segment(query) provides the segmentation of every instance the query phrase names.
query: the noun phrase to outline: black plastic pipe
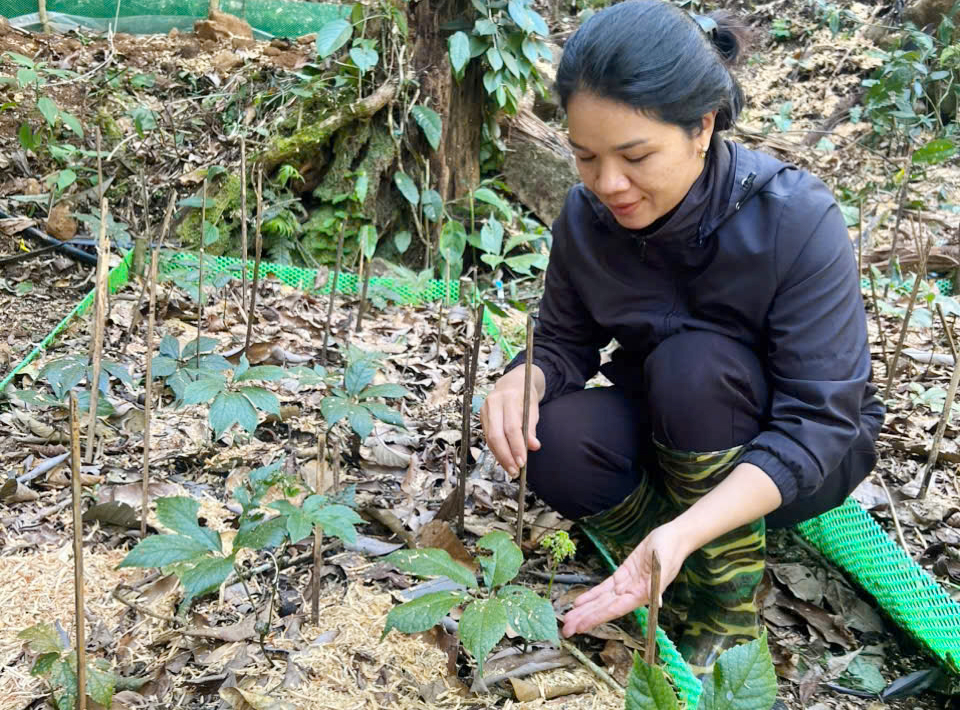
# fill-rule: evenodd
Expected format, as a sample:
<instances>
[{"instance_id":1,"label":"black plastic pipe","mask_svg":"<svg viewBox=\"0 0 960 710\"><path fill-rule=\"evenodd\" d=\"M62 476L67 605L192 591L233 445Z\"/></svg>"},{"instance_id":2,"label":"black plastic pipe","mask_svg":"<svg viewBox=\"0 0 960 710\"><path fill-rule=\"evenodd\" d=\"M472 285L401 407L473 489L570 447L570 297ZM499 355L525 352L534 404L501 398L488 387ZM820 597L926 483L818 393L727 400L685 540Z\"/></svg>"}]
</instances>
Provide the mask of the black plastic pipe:
<instances>
[{"instance_id":1,"label":"black plastic pipe","mask_svg":"<svg viewBox=\"0 0 960 710\"><path fill-rule=\"evenodd\" d=\"M89 253L70 244L54 238L34 227L27 227L22 233L49 246L53 246L72 258L82 263L92 265L96 265L98 261L97 255ZM9 219L13 217L0 210L0 219Z\"/></svg>"}]
</instances>

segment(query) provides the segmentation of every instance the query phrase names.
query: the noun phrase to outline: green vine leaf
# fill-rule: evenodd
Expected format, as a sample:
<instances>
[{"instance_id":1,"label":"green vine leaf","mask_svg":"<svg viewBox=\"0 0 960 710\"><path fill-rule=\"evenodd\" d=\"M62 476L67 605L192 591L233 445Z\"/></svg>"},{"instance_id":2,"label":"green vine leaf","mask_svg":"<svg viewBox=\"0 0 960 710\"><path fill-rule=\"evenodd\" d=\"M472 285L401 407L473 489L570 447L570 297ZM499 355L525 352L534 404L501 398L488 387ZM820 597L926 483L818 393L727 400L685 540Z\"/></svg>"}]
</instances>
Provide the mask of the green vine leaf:
<instances>
[{"instance_id":1,"label":"green vine leaf","mask_svg":"<svg viewBox=\"0 0 960 710\"><path fill-rule=\"evenodd\" d=\"M351 23L344 19L339 19L328 23L322 27L318 33L315 41L318 57L321 59L325 59L342 47L349 41L353 33L353 27Z\"/></svg>"},{"instance_id":2,"label":"green vine leaf","mask_svg":"<svg viewBox=\"0 0 960 710\"><path fill-rule=\"evenodd\" d=\"M208 557L199 561L196 565L179 575L181 583L186 593L186 601L199 597L217 590L230 574L233 569L235 557L232 555L226 558L220 557Z\"/></svg>"},{"instance_id":3,"label":"green vine leaf","mask_svg":"<svg viewBox=\"0 0 960 710\"><path fill-rule=\"evenodd\" d=\"M474 658L477 664L477 676L482 678L483 661L496 644L502 639L506 632L507 624L507 614L500 599L492 598L475 601L468 605L464 611L459 623L459 633L464 646Z\"/></svg>"},{"instance_id":4,"label":"green vine leaf","mask_svg":"<svg viewBox=\"0 0 960 710\"><path fill-rule=\"evenodd\" d=\"M449 613L450 609L463 601L468 596L460 592L443 591L429 593L391 609L387 616L385 627L381 637L381 641L385 638L391 629L396 629L401 632L410 634L423 632L428 630L434 626Z\"/></svg>"},{"instance_id":5,"label":"green vine leaf","mask_svg":"<svg viewBox=\"0 0 960 710\"><path fill-rule=\"evenodd\" d=\"M422 577L446 577L452 581L470 588L478 588L477 581L474 574L464 566L453 560L446 551L434 548L419 550L399 550L386 557L386 561L403 571Z\"/></svg>"},{"instance_id":6,"label":"green vine leaf","mask_svg":"<svg viewBox=\"0 0 960 710\"><path fill-rule=\"evenodd\" d=\"M442 118L432 109L423 105L418 105L413 107L411 112L415 120L422 130L428 142L434 150L438 149L442 135Z\"/></svg>"},{"instance_id":7,"label":"green vine leaf","mask_svg":"<svg viewBox=\"0 0 960 710\"><path fill-rule=\"evenodd\" d=\"M452 68L456 75L460 76L471 56L469 38L464 32L458 31L448 38L449 54Z\"/></svg>"},{"instance_id":8,"label":"green vine leaf","mask_svg":"<svg viewBox=\"0 0 960 710\"><path fill-rule=\"evenodd\" d=\"M394 175L394 182L403 195L411 205L415 206L419 203L420 197L418 189L416 185L412 179L402 171L397 171Z\"/></svg>"},{"instance_id":9,"label":"green vine leaf","mask_svg":"<svg viewBox=\"0 0 960 710\"><path fill-rule=\"evenodd\" d=\"M508 534L502 531L494 531L483 536L477 542L477 547L492 551L492 556L484 556L478 557L478 561L484 571L484 580L487 587L492 589L507 583L516 576L523 561L522 552Z\"/></svg>"},{"instance_id":10,"label":"green vine leaf","mask_svg":"<svg viewBox=\"0 0 960 710\"><path fill-rule=\"evenodd\" d=\"M670 686L662 669L657 666L648 665L635 651L633 666L629 676L626 691L625 710L678 710L678 700Z\"/></svg>"}]
</instances>

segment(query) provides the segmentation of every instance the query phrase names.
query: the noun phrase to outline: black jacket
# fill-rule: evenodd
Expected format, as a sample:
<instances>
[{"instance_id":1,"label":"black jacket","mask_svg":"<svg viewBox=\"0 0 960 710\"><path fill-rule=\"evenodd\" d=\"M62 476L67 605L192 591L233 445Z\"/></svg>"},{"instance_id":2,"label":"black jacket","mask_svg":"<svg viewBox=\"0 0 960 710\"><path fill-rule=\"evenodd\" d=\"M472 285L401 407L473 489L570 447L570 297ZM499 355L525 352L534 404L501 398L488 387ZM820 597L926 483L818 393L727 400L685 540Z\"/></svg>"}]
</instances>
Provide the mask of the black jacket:
<instances>
[{"instance_id":1,"label":"black jacket","mask_svg":"<svg viewBox=\"0 0 960 710\"><path fill-rule=\"evenodd\" d=\"M811 174L761 153L715 138L712 143L708 183L695 210L681 208L651 235L623 229L605 207L581 184L571 189L553 229L553 244L536 331L535 362L546 375L545 401L583 387L600 367L599 350L615 338L620 348L602 371L614 383L629 389L637 382L646 356L666 337L684 330L709 330L728 336L752 348L765 364L772 393L770 422L747 446L741 460L757 465L776 482L785 504L813 495L860 437L875 441L885 412L870 382L871 364L856 262L841 212L828 188ZM510 367L523 361L522 353Z\"/></svg>"}]
</instances>

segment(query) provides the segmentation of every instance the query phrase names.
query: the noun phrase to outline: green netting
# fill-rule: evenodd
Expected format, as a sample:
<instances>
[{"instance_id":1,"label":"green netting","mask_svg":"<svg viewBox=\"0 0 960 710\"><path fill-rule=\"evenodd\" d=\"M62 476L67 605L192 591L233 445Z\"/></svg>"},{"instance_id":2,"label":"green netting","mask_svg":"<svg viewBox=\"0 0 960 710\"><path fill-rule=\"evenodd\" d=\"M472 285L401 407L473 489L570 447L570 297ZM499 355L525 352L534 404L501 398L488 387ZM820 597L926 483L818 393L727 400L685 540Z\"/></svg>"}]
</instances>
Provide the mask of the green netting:
<instances>
[{"instance_id":1,"label":"green netting","mask_svg":"<svg viewBox=\"0 0 960 710\"><path fill-rule=\"evenodd\" d=\"M909 633L938 659L954 674L960 674L960 603L955 601L897 545L853 498L848 498L842 506L797 526L799 533L831 561L850 575L863 589L871 594L896 623Z\"/></svg>"},{"instance_id":2,"label":"green netting","mask_svg":"<svg viewBox=\"0 0 960 710\"><path fill-rule=\"evenodd\" d=\"M73 319L86 313L92 304L96 293L92 289L47 335L19 364L0 381L0 396L2 396L7 386L13 379L17 375L50 345L67 326L71 323ZM132 251L126 254L122 261L109 272L108 283L111 292L115 292L127 283L129 279L129 271L132 255Z\"/></svg>"},{"instance_id":3,"label":"green netting","mask_svg":"<svg viewBox=\"0 0 960 710\"><path fill-rule=\"evenodd\" d=\"M54 25L65 23L67 27L79 25L98 30L105 30L107 21L114 24L114 30L137 34L168 32L170 28L191 29L194 21L207 15L209 0L120 0L119 9L116 0L47 0L47 10ZM263 36L295 37L315 32L332 20L348 16L353 7L349 4L314 3L295 0L221 0L221 10L243 18ZM37 21L37 0L1 0L0 15L21 19L16 25L32 29Z\"/></svg>"},{"instance_id":4,"label":"green netting","mask_svg":"<svg viewBox=\"0 0 960 710\"><path fill-rule=\"evenodd\" d=\"M662 629L658 627L656 632L658 655L678 692L683 707L690 709L697 708L702 688L701 682L694 676L675 646ZM618 565L599 537L585 528L579 528L598 550L611 571L616 570ZM633 612L645 635L647 630L647 608L643 607Z\"/></svg>"}]
</instances>

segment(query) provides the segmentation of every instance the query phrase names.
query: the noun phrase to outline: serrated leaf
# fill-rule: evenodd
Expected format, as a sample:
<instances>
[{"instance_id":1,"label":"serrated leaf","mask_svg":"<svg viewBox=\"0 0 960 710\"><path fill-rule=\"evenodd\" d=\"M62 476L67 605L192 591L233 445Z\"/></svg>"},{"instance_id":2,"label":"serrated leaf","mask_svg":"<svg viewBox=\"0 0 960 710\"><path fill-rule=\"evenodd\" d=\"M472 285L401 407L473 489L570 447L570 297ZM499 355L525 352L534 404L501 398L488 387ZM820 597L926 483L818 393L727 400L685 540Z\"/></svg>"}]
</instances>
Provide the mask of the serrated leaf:
<instances>
[{"instance_id":1,"label":"serrated leaf","mask_svg":"<svg viewBox=\"0 0 960 710\"><path fill-rule=\"evenodd\" d=\"M343 505L334 504L325 506L309 513L309 519L322 528L325 535L337 537L347 543L352 544L356 542L356 531L355 526L363 523L363 519L353 510Z\"/></svg>"},{"instance_id":2,"label":"serrated leaf","mask_svg":"<svg viewBox=\"0 0 960 710\"><path fill-rule=\"evenodd\" d=\"M202 241L204 246L209 246L217 242L220 237L220 232L216 225L206 221L203 223L202 236Z\"/></svg>"},{"instance_id":3,"label":"serrated leaf","mask_svg":"<svg viewBox=\"0 0 960 710\"><path fill-rule=\"evenodd\" d=\"M157 498L157 519L164 526L175 532L193 539L203 544L212 552L220 552L222 548L219 534L214 530L200 526L197 520L200 505L198 501L192 498L182 496Z\"/></svg>"},{"instance_id":4,"label":"serrated leaf","mask_svg":"<svg viewBox=\"0 0 960 710\"><path fill-rule=\"evenodd\" d=\"M486 586L490 588L498 587L510 581L516 576L523 561L522 552L508 534L502 531L494 531L483 536L477 542L477 547L492 551L492 556L482 556L477 558L484 571L484 578Z\"/></svg>"},{"instance_id":5,"label":"serrated leaf","mask_svg":"<svg viewBox=\"0 0 960 710\"><path fill-rule=\"evenodd\" d=\"M110 401L105 396L101 395L97 399L96 413L98 417L109 417L114 414L115 409ZM91 392L84 390L77 393L77 406L80 413L89 413L91 402Z\"/></svg>"},{"instance_id":6,"label":"serrated leaf","mask_svg":"<svg viewBox=\"0 0 960 710\"><path fill-rule=\"evenodd\" d=\"M365 402L363 405L373 416L383 422L401 427L406 428L405 422L401 413L384 404L375 402Z\"/></svg>"},{"instance_id":7,"label":"serrated leaf","mask_svg":"<svg viewBox=\"0 0 960 710\"><path fill-rule=\"evenodd\" d=\"M386 561L405 572L422 577L446 577L452 581L463 585L469 588L477 588L477 582L474 574L464 566L454 561L446 551L434 548L420 550L400 550L387 557Z\"/></svg>"},{"instance_id":8,"label":"serrated leaf","mask_svg":"<svg viewBox=\"0 0 960 710\"><path fill-rule=\"evenodd\" d=\"M192 340L185 345L180 359L185 360L195 358L198 353L201 355L214 351L218 344L217 340L213 338L201 336L200 338Z\"/></svg>"},{"instance_id":9,"label":"serrated leaf","mask_svg":"<svg viewBox=\"0 0 960 710\"><path fill-rule=\"evenodd\" d=\"M458 31L449 37L448 42L451 65L455 73L459 75L463 70L470 58L470 44L469 39L464 32Z\"/></svg>"},{"instance_id":10,"label":"serrated leaf","mask_svg":"<svg viewBox=\"0 0 960 710\"><path fill-rule=\"evenodd\" d=\"M322 59L326 58L345 45L350 39L353 33L353 25L347 20L343 19L339 19L328 23L321 28L318 33L315 41L318 57Z\"/></svg>"},{"instance_id":11,"label":"serrated leaf","mask_svg":"<svg viewBox=\"0 0 960 710\"><path fill-rule=\"evenodd\" d=\"M347 417L349 423L354 432L360 437L361 441L367 438L373 430L374 425L372 417L370 413L364 406L352 404L348 410Z\"/></svg>"},{"instance_id":12,"label":"serrated leaf","mask_svg":"<svg viewBox=\"0 0 960 710\"><path fill-rule=\"evenodd\" d=\"M165 335L160 342L158 349L160 355L164 355L172 359L177 360L180 358L180 351L178 339L170 335Z\"/></svg>"},{"instance_id":13,"label":"serrated leaf","mask_svg":"<svg viewBox=\"0 0 960 710\"><path fill-rule=\"evenodd\" d=\"M482 677L483 661L489 653L505 635L507 626L507 617L502 602L498 599L493 598L474 601L465 608L459 623L459 632L462 643L474 658L477 664L477 676Z\"/></svg>"},{"instance_id":14,"label":"serrated leaf","mask_svg":"<svg viewBox=\"0 0 960 710\"><path fill-rule=\"evenodd\" d=\"M234 565L234 555L225 558L221 557L207 557L199 561L196 565L178 575L189 600L216 591L232 572Z\"/></svg>"},{"instance_id":15,"label":"serrated leaf","mask_svg":"<svg viewBox=\"0 0 960 710\"><path fill-rule=\"evenodd\" d=\"M344 388L349 395L356 396L373 381L376 373L376 368L372 363L364 359L358 359L348 365L344 375Z\"/></svg>"},{"instance_id":16,"label":"serrated leaf","mask_svg":"<svg viewBox=\"0 0 960 710\"><path fill-rule=\"evenodd\" d=\"M663 670L656 666L651 666L645 663L638 653L634 653L634 662L627 683L625 703L625 710L676 710L678 706L678 701L666 678Z\"/></svg>"},{"instance_id":17,"label":"serrated leaf","mask_svg":"<svg viewBox=\"0 0 960 710\"><path fill-rule=\"evenodd\" d=\"M328 427L331 427L343 418L347 416L352 403L348 400L342 397L334 396L327 396L321 402L321 412Z\"/></svg>"},{"instance_id":18,"label":"serrated leaf","mask_svg":"<svg viewBox=\"0 0 960 710\"><path fill-rule=\"evenodd\" d=\"M54 702L58 710L75 710L77 702L77 677L73 666L67 661L60 661L52 665L49 682L54 689ZM76 656L72 652L71 656Z\"/></svg>"},{"instance_id":19,"label":"serrated leaf","mask_svg":"<svg viewBox=\"0 0 960 710\"><path fill-rule=\"evenodd\" d=\"M949 159L956 155L957 151L957 146L953 141L947 138L933 139L912 153L912 163L919 164L934 165Z\"/></svg>"},{"instance_id":20,"label":"serrated leaf","mask_svg":"<svg viewBox=\"0 0 960 710\"><path fill-rule=\"evenodd\" d=\"M518 634L529 641L544 641L549 640L556 641L558 637L556 618L552 604L529 589L512 585L503 588L498 595L503 604L510 627Z\"/></svg>"},{"instance_id":21,"label":"serrated leaf","mask_svg":"<svg viewBox=\"0 0 960 710\"><path fill-rule=\"evenodd\" d=\"M113 673L108 670L103 670L92 664L88 664L86 670L86 692L94 701L105 708L110 708L116 685L117 678Z\"/></svg>"},{"instance_id":22,"label":"serrated leaf","mask_svg":"<svg viewBox=\"0 0 960 710\"><path fill-rule=\"evenodd\" d=\"M139 542L117 567L160 567L175 563L195 559L200 556L205 555L208 549L207 545L187 536L176 534L164 534L150 536Z\"/></svg>"},{"instance_id":23,"label":"serrated leaf","mask_svg":"<svg viewBox=\"0 0 960 710\"><path fill-rule=\"evenodd\" d=\"M60 112L59 109L54 101L47 97L42 97L37 101L36 106L50 127L54 127Z\"/></svg>"},{"instance_id":24,"label":"serrated leaf","mask_svg":"<svg viewBox=\"0 0 960 710\"><path fill-rule=\"evenodd\" d=\"M288 372L282 367L271 365L261 365L248 368L239 374L234 376L233 381L237 382L253 380L268 381L276 381L288 376Z\"/></svg>"},{"instance_id":25,"label":"serrated leaf","mask_svg":"<svg viewBox=\"0 0 960 710\"><path fill-rule=\"evenodd\" d=\"M253 523L246 526L242 526L234 540L234 551L244 548L258 550L281 545L286 538L287 533L286 524L286 517L281 515L266 521Z\"/></svg>"},{"instance_id":26,"label":"serrated leaf","mask_svg":"<svg viewBox=\"0 0 960 710\"><path fill-rule=\"evenodd\" d=\"M412 179L402 171L397 171L394 175L394 182L405 198L411 205L415 206L419 203L420 197L418 189L416 185Z\"/></svg>"},{"instance_id":27,"label":"serrated leaf","mask_svg":"<svg viewBox=\"0 0 960 710\"><path fill-rule=\"evenodd\" d=\"M200 366L200 370L204 370L219 373L233 368L233 365L225 358L221 355L213 353L213 354L202 355L199 362Z\"/></svg>"},{"instance_id":28,"label":"serrated leaf","mask_svg":"<svg viewBox=\"0 0 960 710\"><path fill-rule=\"evenodd\" d=\"M462 592L443 591L429 593L393 608L388 614L381 640L386 637L390 630L394 628L403 633L411 634L427 631L438 623L447 615L452 608L463 601L466 596Z\"/></svg>"},{"instance_id":29,"label":"serrated leaf","mask_svg":"<svg viewBox=\"0 0 960 710\"><path fill-rule=\"evenodd\" d=\"M270 414L280 415L280 400L275 394L265 389L258 387L244 387L240 389L240 393L249 399L255 408Z\"/></svg>"},{"instance_id":30,"label":"serrated leaf","mask_svg":"<svg viewBox=\"0 0 960 710\"><path fill-rule=\"evenodd\" d=\"M776 676L768 646L766 633L759 639L730 649L721 654L717 660L712 678L704 682L705 707L709 710L769 710L776 700L777 686Z\"/></svg>"},{"instance_id":31,"label":"serrated leaf","mask_svg":"<svg viewBox=\"0 0 960 710\"><path fill-rule=\"evenodd\" d=\"M184 389L182 400L186 404L194 404L207 403L212 400L224 390L225 384L221 379L210 377L203 377L201 379L188 383Z\"/></svg>"},{"instance_id":32,"label":"serrated leaf","mask_svg":"<svg viewBox=\"0 0 960 710\"><path fill-rule=\"evenodd\" d=\"M290 542L294 544L302 540L312 533L313 527L313 522L302 511L294 509L286 517L286 521L287 531L290 537Z\"/></svg>"},{"instance_id":33,"label":"serrated leaf","mask_svg":"<svg viewBox=\"0 0 960 710\"><path fill-rule=\"evenodd\" d=\"M245 396L236 392L221 392L217 396L210 408L209 421L214 430L216 439L234 423L237 423L250 434L256 429L258 422L257 411Z\"/></svg>"},{"instance_id":34,"label":"serrated leaf","mask_svg":"<svg viewBox=\"0 0 960 710\"><path fill-rule=\"evenodd\" d=\"M395 398L405 397L410 394L409 390L400 385L392 383L384 383L386 384L373 385L366 387L359 395L360 400L374 397Z\"/></svg>"},{"instance_id":35,"label":"serrated leaf","mask_svg":"<svg viewBox=\"0 0 960 710\"><path fill-rule=\"evenodd\" d=\"M21 639L27 642L31 651L40 655L54 653L58 655L65 649L62 643L59 635L53 625L44 623L40 623L22 630L17 634L17 638Z\"/></svg>"},{"instance_id":36,"label":"serrated leaf","mask_svg":"<svg viewBox=\"0 0 960 710\"><path fill-rule=\"evenodd\" d=\"M37 677L45 677L50 673L54 664L60 660L60 652L50 652L42 655L38 656L30 671L30 675Z\"/></svg>"}]
</instances>

